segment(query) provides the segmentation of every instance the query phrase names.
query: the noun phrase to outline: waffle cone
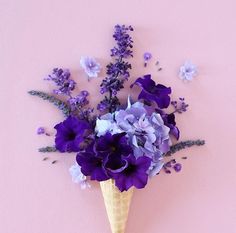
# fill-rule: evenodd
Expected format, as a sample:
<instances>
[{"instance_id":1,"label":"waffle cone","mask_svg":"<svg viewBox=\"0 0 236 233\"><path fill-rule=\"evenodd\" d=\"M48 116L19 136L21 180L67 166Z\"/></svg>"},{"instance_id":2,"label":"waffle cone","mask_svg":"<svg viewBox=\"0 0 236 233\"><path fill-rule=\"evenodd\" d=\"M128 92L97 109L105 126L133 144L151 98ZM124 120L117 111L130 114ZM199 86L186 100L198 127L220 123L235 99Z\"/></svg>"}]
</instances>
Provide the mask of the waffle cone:
<instances>
[{"instance_id":1,"label":"waffle cone","mask_svg":"<svg viewBox=\"0 0 236 233\"><path fill-rule=\"evenodd\" d=\"M132 197L133 192L133 188L131 188L127 191L121 192L118 189L115 185L114 180L110 179L109 180L101 182L100 183L101 188L107 213L111 228L112 232L113 233L124 233L128 216L129 208Z\"/></svg>"}]
</instances>

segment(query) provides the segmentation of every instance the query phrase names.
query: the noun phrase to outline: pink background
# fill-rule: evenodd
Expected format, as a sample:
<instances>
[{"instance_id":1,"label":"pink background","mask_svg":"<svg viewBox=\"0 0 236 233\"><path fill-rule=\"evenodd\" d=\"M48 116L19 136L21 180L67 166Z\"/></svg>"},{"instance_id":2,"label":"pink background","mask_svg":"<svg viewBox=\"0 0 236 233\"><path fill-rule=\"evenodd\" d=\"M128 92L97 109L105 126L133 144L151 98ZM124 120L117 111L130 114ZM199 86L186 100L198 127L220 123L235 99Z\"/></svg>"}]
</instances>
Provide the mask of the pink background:
<instances>
[{"instance_id":1,"label":"pink background","mask_svg":"<svg viewBox=\"0 0 236 233\"><path fill-rule=\"evenodd\" d=\"M145 190L136 191L133 199L127 226L127 233L212 233L236 233L236 181L235 177L236 163L234 148L235 144L236 68L235 63L236 45L236 5L234 0L181 0L177 1L165 0L113 1L69 0L42 0L38 1L26 0L0 0L0 68L1 76L0 93L1 119L0 144L1 148L0 165L0 233L106 233L110 232L101 193L98 185L94 184L91 190L81 191L79 186L72 182L68 170L74 159L74 155L50 155L50 161L42 162L43 155L37 152L38 147L53 144L53 137L36 136L35 132L38 126L45 126L51 131L55 123L63 119L62 115L52 106L36 98L28 96L26 92L31 89L50 91L53 87L41 79L55 66L71 68L80 90L88 87L92 94L91 102L95 104L101 97L98 93L98 87L101 77L93 81L88 86L79 64L80 55L94 55L104 67L110 59L109 50L114 43L111 36L114 24L119 23L132 24L135 28L133 35L135 41L132 80L139 75L151 72L157 82L173 86L173 97L184 96L190 104L189 112L178 116L178 124L182 133L181 139L190 139L205 138L207 143L205 147L189 149L176 154L176 159L186 155L190 157L183 164L183 171L177 174L167 175L163 173L150 181ZM199 74L195 80L187 84L182 82L177 76L179 67L186 59L190 59L198 66ZM142 54L146 51L151 51L154 57L147 69L143 68ZM158 58L164 71L158 72L155 63ZM51 165L52 159L58 159L58 164Z\"/></svg>"}]
</instances>

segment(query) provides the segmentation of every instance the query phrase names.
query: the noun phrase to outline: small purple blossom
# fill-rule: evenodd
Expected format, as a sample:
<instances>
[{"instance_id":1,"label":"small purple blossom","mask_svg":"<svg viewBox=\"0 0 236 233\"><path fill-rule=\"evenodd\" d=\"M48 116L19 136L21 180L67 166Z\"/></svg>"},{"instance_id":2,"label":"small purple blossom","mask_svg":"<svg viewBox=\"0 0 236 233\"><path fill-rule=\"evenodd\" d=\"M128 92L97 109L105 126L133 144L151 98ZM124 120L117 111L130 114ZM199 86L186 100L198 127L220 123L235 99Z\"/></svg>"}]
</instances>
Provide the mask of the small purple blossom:
<instances>
[{"instance_id":1,"label":"small purple blossom","mask_svg":"<svg viewBox=\"0 0 236 233\"><path fill-rule=\"evenodd\" d=\"M58 89L54 89L53 92L58 95L65 95L70 96L72 91L75 89L76 82L72 79L71 80L70 75L71 75L68 69L54 68L51 74L48 75L45 79L45 80L52 81L58 86Z\"/></svg>"},{"instance_id":2,"label":"small purple blossom","mask_svg":"<svg viewBox=\"0 0 236 233\"><path fill-rule=\"evenodd\" d=\"M182 168L182 165L180 163L176 163L173 167L176 172L180 172Z\"/></svg>"},{"instance_id":3,"label":"small purple blossom","mask_svg":"<svg viewBox=\"0 0 236 233\"><path fill-rule=\"evenodd\" d=\"M155 101L158 106L158 107L162 109L168 107L170 103L170 98L169 94L171 94L171 88L169 87L167 87L161 84L157 84L151 79L151 75L149 73L148 75L144 75L142 78L138 78L131 86L131 88L135 85L137 85L141 87L142 88L141 92L138 97L138 99L142 99L150 103L150 102Z\"/></svg>"},{"instance_id":4,"label":"small purple blossom","mask_svg":"<svg viewBox=\"0 0 236 233\"><path fill-rule=\"evenodd\" d=\"M180 68L179 75L180 79L188 81L191 81L197 74L197 70L196 66L189 61L186 61Z\"/></svg>"},{"instance_id":5,"label":"small purple blossom","mask_svg":"<svg viewBox=\"0 0 236 233\"><path fill-rule=\"evenodd\" d=\"M144 62L144 66L146 67L147 66L147 62L152 58L152 54L150 52L146 52L143 54Z\"/></svg>"},{"instance_id":6,"label":"small purple blossom","mask_svg":"<svg viewBox=\"0 0 236 233\"><path fill-rule=\"evenodd\" d=\"M78 96L72 97L68 100L68 102L70 106L72 111L75 111L77 108L77 110L81 110L81 108L85 106L90 103L89 102L87 99L87 98L89 95L88 91L84 91L86 90L82 91L77 95Z\"/></svg>"},{"instance_id":7,"label":"small purple blossom","mask_svg":"<svg viewBox=\"0 0 236 233\"><path fill-rule=\"evenodd\" d=\"M173 113L177 113L176 112L181 114L182 113L187 111L187 109L189 106L185 101L185 99L180 97L179 100L180 101L171 101L171 104L174 108L175 109Z\"/></svg>"},{"instance_id":8,"label":"small purple blossom","mask_svg":"<svg viewBox=\"0 0 236 233\"><path fill-rule=\"evenodd\" d=\"M45 134L45 128L44 127L40 127L37 129L37 133L38 135Z\"/></svg>"},{"instance_id":9,"label":"small purple blossom","mask_svg":"<svg viewBox=\"0 0 236 233\"><path fill-rule=\"evenodd\" d=\"M91 57L81 57L80 62L81 67L83 68L85 72L88 76L89 78L98 77L98 73L101 71L101 67L99 63L93 58Z\"/></svg>"}]
</instances>

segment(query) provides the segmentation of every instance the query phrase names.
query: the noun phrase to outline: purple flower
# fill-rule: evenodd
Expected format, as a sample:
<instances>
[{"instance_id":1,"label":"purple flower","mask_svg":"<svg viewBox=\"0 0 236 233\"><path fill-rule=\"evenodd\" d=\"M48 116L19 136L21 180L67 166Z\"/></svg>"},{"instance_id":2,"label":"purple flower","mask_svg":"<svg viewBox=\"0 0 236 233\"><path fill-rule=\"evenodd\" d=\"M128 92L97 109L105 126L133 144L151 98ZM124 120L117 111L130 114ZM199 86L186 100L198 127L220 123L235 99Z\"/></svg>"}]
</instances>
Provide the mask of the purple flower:
<instances>
[{"instance_id":1,"label":"purple flower","mask_svg":"<svg viewBox=\"0 0 236 233\"><path fill-rule=\"evenodd\" d=\"M72 111L73 111L80 109L86 105L89 104L89 100L88 102L87 98L89 94L88 91L84 91L86 90L82 91L76 96L75 97L71 97L68 101Z\"/></svg>"},{"instance_id":2,"label":"purple flower","mask_svg":"<svg viewBox=\"0 0 236 233\"><path fill-rule=\"evenodd\" d=\"M81 170L84 175L86 176L90 176L91 180L104 181L109 179L110 178L107 173L104 166L104 161L106 157L103 157L106 155L97 153L96 149L94 148L94 144L92 144L88 147L87 147L85 151L82 151L77 154L76 159L77 163L81 166Z\"/></svg>"},{"instance_id":3,"label":"purple flower","mask_svg":"<svg viewBox=\"0 0 236 233\"><path fill-rule=\"evenodd\" d=\"M118 173L113 173L112 177L115 181L115 184L121 192L126 191L131 187L134 186L139 189L143 188L146 186L148 179L148 174L147 172L149 168L151 163L151 159L145 156L139 157L137 160L134 155L131 154L125 159L128 163L128 165L122 172Z\"/></svg>"},{"instance_id":4,"label":"purple flower","mask_svg":"<svg viewBox=\"0 0 236 233\"><path fill-rule=\"evenodd\" d=\"M75 117L69 116L68 118L54 127L57 131L55 141L56 149L60 151L61 152L78 152L81 148L80 149L80 145L84 140L85 132L90 129L90 126L86 121L80 120Z\"/></svg>"},{"instance_id":5,"label":"purple flower","mask_svg":"<svg viewBox=\"0 0 236 233\"><path fill-rule=\"evenodd\" d=\"M182 165L180 163L176 163L173 167L176 172L180 172L182 168Z\"/></svg>"},{"instance_id":6,"label":"purple flower","mask_svg":"<svg viewBox=\"0 0 236 233\"><path fill-rule=\"evenodd\" d=\"M197 74L197 70L196 66L189 61L187 61L180 67L179 76L182 80L184 80L191 81Z\"/></svg>"},{"instance_id":7,"label":"purple flower","mask_svg":"<svg viewBox=\"0 0 236 233\"><path fill-rule=\"evenodd\" d=\"M76 82L70 78L70 74L71 75L68 69L63 69L65 70L58 68L54 68L51 74L50 74L44 79L46 80L50 80L54 82L58 87L60 89L57 89L53 90L54 93L60 95L58 94L66 95L70 96L72 90L73 91L75 88Z\"/></svg>"},{"instance_id":8,"label":"purple flower","mask_svg":"<svg viewBox=\"0 0 236 233\"><path fill-rule=\"evenodd\" d=\"M143 56L145 62L151 59L152 58L152 54L149 52L145 52Z\"/></svg>"},{"instance_id":9,"label":"purple flower","mask_svg":"<svg viewBox=\"0 0 236 233\"><path fill-rule=\"evenodd\" d=\"M178 140L180 135L180 131L179 130L176 126L175 117L174 113L170 113L172 114L163 114L162 117L164 121L164 124L168 127L170 128L170 134L171 134Z\"/></svg>"},{"instance_id":10,"label":"purple flower","mask_svg":"<svg viewBox=\"0 0 236 233\"><path fill-rule=\"evenodd\" d=\"M125 156L128 156L131 152L132 154L132 149L128 144L128 139L125 137L126 133L121 133L112 135L112 134L108 132L103 136L99 137L96 142L96 149L101 155L102 153L107 155L110 154L117 154Z\"/></svg>"},{"instance_id":11,"label":"purple flower","mask_svg":"<svg viewBox=\"0 0 236 233\"><path fill-rule=\"evenodd\" d=\"M117 43L117 47L115 47L112 49L111 50L111 56L114 56L127 58L131 56L132 56L132 52L130 49L134 46L132 45L133 41L129 34L128 33L129 31L133 31L133 28L130 26L126 27L125 25L116 25L115 27L115 31L113 35L113 36Z\"/></svg>"},{"instance_id":12,"label":"purple flower","mask_svg":"<svg viewBox=\"0 0 236 233\"><path fill-rule=\"evenodd\" d=\"M37 129L37 133L38 135L45 134L45 128L44 127L40 127Z\"/></svg>"},{"instance_id":13,"label":"purple flower","mask_svg":"<svg viewBox=\"0 0 236 233\"><path fill-rule=\"evenodd\" d=\"M166 86L159 84L155 85L157 84L151 79L151 75L146 75L142 77L144 78L139 78L131 85L131 89L134 85L137 85L141 87L142 89L141 93L139 94L138 99L142 99L150 103L150 102L155 101L158 106L158 107L162 109L168 107L170 103L170 99L169 94L171 94L171 90L170 86L168 89Z\"/></svg>"},{"instance_id":14,"label":"purple flower","mask_svg":"<svg viewBox=\"0 0 236 233\"><path fill-rule=\"evenodd\" d=\"M80 62L81 67L83 68L85 72L88 76L90 78L97 77L99 72L101 71L101 67L99 63L93 58L89 57L81 57Z\"/></svg>"}]
</instances>

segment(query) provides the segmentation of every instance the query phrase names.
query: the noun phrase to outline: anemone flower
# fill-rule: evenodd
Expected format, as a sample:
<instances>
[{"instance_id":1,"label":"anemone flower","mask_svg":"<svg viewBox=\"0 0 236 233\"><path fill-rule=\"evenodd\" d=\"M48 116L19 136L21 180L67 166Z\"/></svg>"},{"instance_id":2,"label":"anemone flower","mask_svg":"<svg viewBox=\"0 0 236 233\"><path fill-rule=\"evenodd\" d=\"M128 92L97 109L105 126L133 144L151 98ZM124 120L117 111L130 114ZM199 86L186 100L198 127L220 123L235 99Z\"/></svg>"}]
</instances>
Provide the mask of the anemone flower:
<instances>
[{"instance_id":1,"label":"anemone flower","mask_svg":"<svg viewBox=\"0 0 236 233\"><path fill-rule=\"evenodd\" d=\"M79 119L75 117L69 116L68 118L54 127L57 131L56 135L55 142L56 149L60 151L61 152L78 152L80 149L80 145L84 140L85 131L90 129L90 125L85 121Z\"/></svg>"},{"instance_id":2,"label":"anemone flower","mask_svg":"<svg viewBox=\"0 0 236 233\"><path fill-rule=\"evenodd\" d=\"M150 103L150 102L155 101L159 108L163 109L168 107L170 103L170 99L169 94L171 94L171 88L160 84L155 85L157 84L151 79L151 75L149 74L142 77L143 78L139 78L131 85L131 89L134 85L137 85L141 87L142 88L141 92L138 97L138 99L142 99L145 100Z\"/></svg>"}]
</instances>

